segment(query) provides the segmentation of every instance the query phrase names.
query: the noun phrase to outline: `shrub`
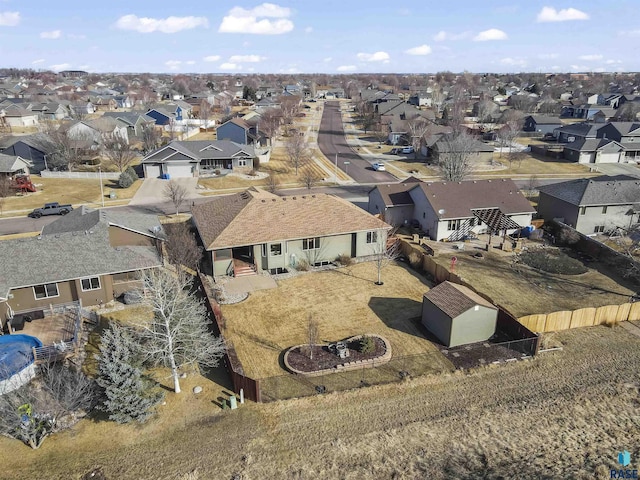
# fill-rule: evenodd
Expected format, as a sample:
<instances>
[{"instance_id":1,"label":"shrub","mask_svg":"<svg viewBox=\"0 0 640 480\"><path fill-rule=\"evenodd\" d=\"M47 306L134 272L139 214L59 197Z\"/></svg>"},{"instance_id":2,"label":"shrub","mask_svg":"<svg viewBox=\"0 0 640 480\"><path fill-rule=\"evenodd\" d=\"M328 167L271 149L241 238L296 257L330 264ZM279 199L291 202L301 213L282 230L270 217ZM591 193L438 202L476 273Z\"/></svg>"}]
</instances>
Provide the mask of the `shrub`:
<instances>
[{"instance_id":1,"label":"shrub","mask_svg":"<svg viewBox=\"0 0 640 480\"><path fill-rule=\"evenodd\" d=\"M221 175L219 174L221 173L219 169L216 169L214 173L217 175Z\"/></svg>"},{"instance_id":2,"label":"shrub","mask_svg":"<svg viewBox=\"0 0 640 480\"><path fill-rule=\"evenodd\" d=\"M340 265L345 266L350 266L354 264L354 261L352 257L347 254L342 254L338 256L336 260Z\"/></svg>"},{"instance_id":3,"label":"shrub","mask_svg":"<svg viewBox=\"0 0 640 480\"><path fill-rule=\"evenodd\" d=\"M132 166L129 166L125 171L130 177L133 180L131 181L135 181L138 180L138 176L135 170Z\"/></svg>"},{"instance_id":4,"label":"shrub","mask_svg":"<svg viewBox=\"0 0 640 480\"><path fill-rule=\"evenodd\" d=\"M412 251L409 255L409 263L414 270L421 270L422 268L422 260L421 255L414 251Z\"/></svg>"},{"instance_id":5,"label":"shrub","mask_svg":"<svg viewBox=\"0 0 640 480\"><path fill-rule=\"evenodd\" d=\"M366 336L365 334L360 340L360 342L359 349L361 353L366 354L373 353L375 350L375 339L370 336Z\"/></svg>"},{"instance_id":6,"label":"shrub","mask_svg":"<svg viewBox=\"0 0 640 480\"><path fill-rule=\"evenodd\" d=\"M581 262L567 255L560 251L543 249L523 251L520 255L520 260L528 266L553 274L557 274L578 275L589 271Z\"/></svg>"},{"instance_id":7,"label":"shrub","mask_svg":"<svg viewBox=\"0 0 640 480\"><path fill-rule=\"evenodd\" d=\"M310 265L308 261L304 259L299 259L296 265L296 270L301 271L307 271L310 269Z\"/></svg>"},{"instance_id":8,"label":"shrub","mask_svg":"<svg viewBox=\"0 0 640 480\"><path fill-rule=\"evenodd\" d=\"M121 173L119 178L118 181L118 186L121 188L129 188L134 182L134 181L129 174L125 171L126 172Z\"/></svg>"}]
</instances>

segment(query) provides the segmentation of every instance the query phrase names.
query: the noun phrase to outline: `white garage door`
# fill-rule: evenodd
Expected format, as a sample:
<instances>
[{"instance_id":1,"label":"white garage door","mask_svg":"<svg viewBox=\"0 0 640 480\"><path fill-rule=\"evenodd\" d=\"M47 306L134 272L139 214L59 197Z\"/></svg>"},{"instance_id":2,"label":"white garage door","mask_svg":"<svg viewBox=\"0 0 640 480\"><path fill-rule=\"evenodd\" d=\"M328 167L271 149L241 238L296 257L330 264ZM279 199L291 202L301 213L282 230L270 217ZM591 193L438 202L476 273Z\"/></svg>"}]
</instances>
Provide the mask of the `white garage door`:
<instances>
[{"instance_id":1,"label":"white garage door","mask_svg":"<svg viewBox=\"0 0 640 480\"><path fill-rule=\"evenodd\" d=\"M160 166L158 165L145 165L145 178L156 178L160 177L161 172L160 170Z\"/></svg>"},{"instance_id":2,"label":"white garage door","mask_svg":"<svg viewBox=\"0 0 640 480\"><path fill-rule=\"evenodd\" d=\"M168 173L171 178L186 178L193 177L192 169L191 165L172 165L170 164L166 166L166 173Z\"/></svg>"}]
</instances>

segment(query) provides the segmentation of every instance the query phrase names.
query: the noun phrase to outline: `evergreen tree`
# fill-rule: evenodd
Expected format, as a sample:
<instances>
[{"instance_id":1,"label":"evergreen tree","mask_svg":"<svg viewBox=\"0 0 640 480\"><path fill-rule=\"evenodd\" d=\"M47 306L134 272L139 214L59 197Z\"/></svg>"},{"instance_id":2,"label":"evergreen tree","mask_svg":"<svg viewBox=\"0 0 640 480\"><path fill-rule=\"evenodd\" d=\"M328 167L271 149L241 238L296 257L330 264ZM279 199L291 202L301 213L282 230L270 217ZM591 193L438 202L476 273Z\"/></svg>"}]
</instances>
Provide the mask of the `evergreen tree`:
<instances>
[{"instance_id":1,"label":"evergreen tree","mask_svg":"<svg viewBox=\"0 0 640 480\"><path fill-rule=\"evenodd\" d=\"M128 423L132 421L145 422L154 412L154 407L160 403L164 396L162 392L155 388L151 381L144 376L138 356L137 347L131 332L124 328L113 325L105 331L101 339L98 376L97 383L104 388L106 398L103 402L101 409L109 413L109 418L119 423Z\"/></svg>"}]
</instances>

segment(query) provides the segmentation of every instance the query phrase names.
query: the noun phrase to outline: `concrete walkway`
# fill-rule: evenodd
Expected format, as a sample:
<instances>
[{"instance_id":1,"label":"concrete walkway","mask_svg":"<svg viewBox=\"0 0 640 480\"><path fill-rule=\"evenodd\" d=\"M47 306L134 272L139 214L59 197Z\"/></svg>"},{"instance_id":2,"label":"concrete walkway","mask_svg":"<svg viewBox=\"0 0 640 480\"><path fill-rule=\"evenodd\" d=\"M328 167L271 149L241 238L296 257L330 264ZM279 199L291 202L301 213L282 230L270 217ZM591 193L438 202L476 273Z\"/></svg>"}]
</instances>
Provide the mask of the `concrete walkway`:
<instances>
[{"instance_id":1,"label":"concrete walkway","mask_svg":"<svg viewBox=\"0 0 640 480\"><path fill-rule=\"evenodd\" d=\"M273 278L262 275L248 275L246 276L236 277L229 280L224 286L224 288L227 294L234 295L245 293L249 293L254 291L268 289L277 288L277 283Z\"/></svg>"}]
</instances>

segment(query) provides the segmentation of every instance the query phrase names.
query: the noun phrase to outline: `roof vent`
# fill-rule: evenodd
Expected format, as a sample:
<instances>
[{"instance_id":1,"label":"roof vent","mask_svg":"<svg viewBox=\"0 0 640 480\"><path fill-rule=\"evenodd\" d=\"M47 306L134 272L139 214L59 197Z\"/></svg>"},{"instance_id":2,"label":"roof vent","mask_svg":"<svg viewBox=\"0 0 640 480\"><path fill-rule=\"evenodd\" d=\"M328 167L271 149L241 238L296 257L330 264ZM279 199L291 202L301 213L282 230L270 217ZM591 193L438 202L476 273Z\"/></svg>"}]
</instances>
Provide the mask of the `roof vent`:
<instances>
[{"instance_id":1,"label":"roof vent","mask_svg":"<svg viewBox=\"0 0 640 480\"><path fill-rule=\"evenodd\" d=\"M474 180L473 179L473 183L475 184L478 182Z\"/></svg>"},{"instance_id":2,"label":"roof vent","mask_svg":"<svg viewBox=\"0 0 640 480\"><path fill-rule=\"evenodd\" d=\"M262 199L261 201L262 203L266 203L266 200Z\"/></svg>"},{"instance_id":3,"label":"roof vent","mask_svg":"<svg viewBox=\"0 0 640 480\"><path fill-rule=\"evenodd\" d=\"M304 199L308 198L304 195L300 198Z\"/></svg>"},{"instance_id":4,"label":"roof vent","mask_svg":"<svg viewBox=\"0 0 640 480\"><path fill-rule=\"evenodd\" d=\"M311 195L311 198L316 198L316 195Z\"/></svg>"},{"instance_id":5,"label":"roof vent","mask_svg":"<svg viewBox=\"0 0 640 480\"><path fill-rule=\"evenodd\" d=\"M271 200L274 202L276 202L278 200L274 198L274 199Z\"/></svg>"},{"instance_id":6,"label":"roof vent","mask_svg":"<svg viewBox=\"0 0 640 480\"><path fill-rule=\"evenodd\" d=\"M285 201L288 199L285 197L283 197L282 200Z\"/></svg>"},{"instance_id":7,"label":"roof vent","mask_svg":"<svg viewBox=\"0 0 640 480\"><path fill-rule=\"evenodd\" d=\"M294 196L293 195L292 199L295 200L298 198Z\"/></svg>"}]
</instances>

